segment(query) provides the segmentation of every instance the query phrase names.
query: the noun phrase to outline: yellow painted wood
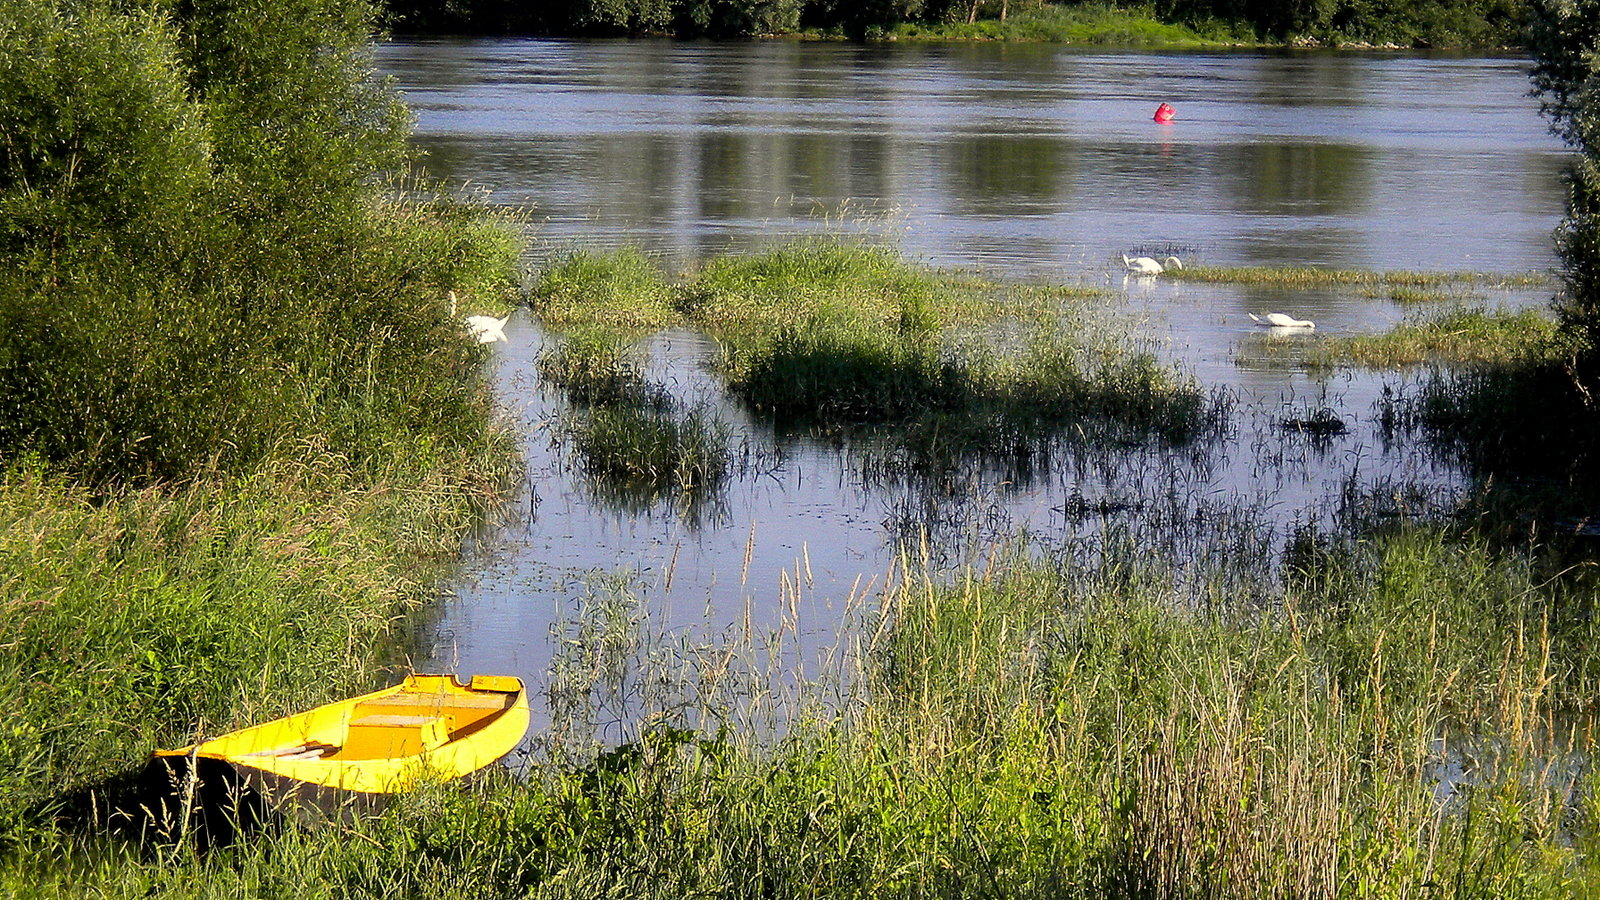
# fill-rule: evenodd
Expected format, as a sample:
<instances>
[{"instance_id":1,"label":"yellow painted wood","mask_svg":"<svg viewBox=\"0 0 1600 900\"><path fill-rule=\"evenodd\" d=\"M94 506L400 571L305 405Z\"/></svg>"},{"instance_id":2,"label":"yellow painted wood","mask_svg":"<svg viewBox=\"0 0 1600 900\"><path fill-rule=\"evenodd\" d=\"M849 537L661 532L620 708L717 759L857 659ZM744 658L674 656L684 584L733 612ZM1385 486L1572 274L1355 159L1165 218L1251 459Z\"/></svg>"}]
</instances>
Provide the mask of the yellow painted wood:
<instances>
[{"instance_id":1,"label":"yellow painted wood","mask_svg":"<svg viewBox=\"0 0 1600 900\"><path fill-rule=\"evenodd\" d=\"M406 790L422 780L447 780L474 772L505 756L523 739L530 721L526 693L521 680L510 676L475 676L465 685L448 675L411 675L400 685L223 735L194 746L156 751L156 756L202 756L320 786L369 793L389 793Z\"/></svg>"}]
</instances>

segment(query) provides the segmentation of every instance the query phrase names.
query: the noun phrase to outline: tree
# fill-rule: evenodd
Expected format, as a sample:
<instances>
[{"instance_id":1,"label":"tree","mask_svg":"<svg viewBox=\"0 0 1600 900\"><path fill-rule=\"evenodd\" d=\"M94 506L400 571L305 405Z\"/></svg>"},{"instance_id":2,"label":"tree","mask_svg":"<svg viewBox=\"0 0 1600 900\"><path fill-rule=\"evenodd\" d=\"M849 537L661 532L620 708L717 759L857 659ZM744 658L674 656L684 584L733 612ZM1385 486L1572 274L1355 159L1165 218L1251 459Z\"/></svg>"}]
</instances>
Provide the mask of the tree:
<instances>
[{"instance_id":1,"label":"tree","mask_svg":"<svg viewBox=\"0 0 1600 900\"><path fill-rule=\"evenodd\" d=\"M1536 58L1532 78L1544 112L1550 118L1553 130L1579 153L1568 178L1569 193L1567 214L1557 234L1558 250L1565 266L1566 300L1562 306L1563 318L1571 325L1582 328L1588 334L1590 373L1597 361L1594 348L1600 345L1600 0L1534 0L1528 46Z\"/></svg>"}]
</instances>

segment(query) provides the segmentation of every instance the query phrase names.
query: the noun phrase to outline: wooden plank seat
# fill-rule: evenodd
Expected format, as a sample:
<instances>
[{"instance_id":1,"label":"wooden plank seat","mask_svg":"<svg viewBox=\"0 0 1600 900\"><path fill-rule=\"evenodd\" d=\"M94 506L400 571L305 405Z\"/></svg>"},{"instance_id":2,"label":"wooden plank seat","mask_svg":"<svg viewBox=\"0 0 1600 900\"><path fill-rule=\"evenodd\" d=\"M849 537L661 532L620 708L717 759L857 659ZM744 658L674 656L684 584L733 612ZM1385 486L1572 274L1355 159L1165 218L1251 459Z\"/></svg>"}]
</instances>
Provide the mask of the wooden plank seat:
<instances>
[{"instance_id":1,"label":"wooden plank seat","mask_svg":"<svg viewBox=\"0 0 1600 900\"><path fill-rule=\"evenodd\" d=\"M427 708L451 707L469 709L487 709L496 710L509 708L518 696L514 693L484 692L461 695L449 695L401 693L364 701L360 704L363 709L374 706L393 706Z\"/></svg>"},{"instance_id":2,"label":"wooden plank seat","mask_svg":"<svg viewBox=\"0 0 1600 900\"><path fill-rule=\"evenodd\" d=\"M399 727L420 728L439 721L440 717L427 715L369 714L353 720L349 723L351 727Z\"/></svg>"}]
</instances>

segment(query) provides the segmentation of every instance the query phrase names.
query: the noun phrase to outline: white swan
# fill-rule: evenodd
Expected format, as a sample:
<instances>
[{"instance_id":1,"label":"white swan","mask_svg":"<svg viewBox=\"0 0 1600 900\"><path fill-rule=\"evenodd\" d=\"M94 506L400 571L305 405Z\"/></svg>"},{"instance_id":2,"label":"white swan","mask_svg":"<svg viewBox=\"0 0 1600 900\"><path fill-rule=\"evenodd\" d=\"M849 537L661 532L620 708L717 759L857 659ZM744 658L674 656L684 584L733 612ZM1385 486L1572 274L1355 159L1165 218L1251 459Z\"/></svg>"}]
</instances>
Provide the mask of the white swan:
<instances>
[{"instance_id":1,"label":"white swan","mask_svg":"<svg viewBox=\"0 0 1600 900\"><path fill-rule=\"evenodd\" d=\"M503 330L505 325L509 321L509 317L497 318L485 315L466 316L463 322L468 334L480 343L509 342Z\"/></svg>"},{"instance_id":2,"label":"white swan","mask_svg":"<svg viewBox=\"0 0 1600 900\"><path fill-rule=\"evenodd\" d=\"M498 318L485 315L471 315L461 320L468 335L480 343L509 342L503 330L510 317ZM457 317L458 298L454 290L449 290L448 295L451 306L451 318Z\"/></svg>"},{"instance_id":3,"label":"white swan","mask_svg":"<svg viewBox=\"0 0 1600 900\"><path fill-rule=\"evenodd\" d=\"M1130 258L1124 253L1122 257L1125 266L1132 273L1139 275L1158 275L1171 268L1182 269L1182 262L1176 257L1170 256L1165 259L1165 267L1154 259L1149 257L1142 257Z\"/></svg>"},{"instance_id":4,"label":"white swan","mask_svg":"<svg viewBox=\"0 0 1600 900\"><path fill-rule=\"evenodd\" d=\"M1280 313L1270 313L1258 318L1255 314L1248 314L1258 324L1270 327L1283 328L1291 328L1316 329L1313 321L1296 319L1288 315Z\"/></svg>"}]
</instances>

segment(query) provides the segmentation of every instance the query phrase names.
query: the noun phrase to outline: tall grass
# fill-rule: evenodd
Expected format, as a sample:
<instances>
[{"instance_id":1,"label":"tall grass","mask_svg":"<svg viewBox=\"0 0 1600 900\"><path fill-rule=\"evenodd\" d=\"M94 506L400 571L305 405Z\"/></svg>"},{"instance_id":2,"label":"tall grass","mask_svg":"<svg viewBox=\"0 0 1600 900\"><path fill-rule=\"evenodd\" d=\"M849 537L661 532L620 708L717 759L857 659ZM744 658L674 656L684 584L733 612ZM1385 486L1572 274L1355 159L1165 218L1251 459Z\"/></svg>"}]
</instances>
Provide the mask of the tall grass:
<instances>
[{"instance_id":1,"label":"tall grass","mask_svg":"<svg viewBox=\"0 0 1600 900\"><path fill-rule=\"evenodd\" d=\"M1551 577L1533 556L1499 551L1428 525L1332 538L1291 560L1278 596L1265 604L1218 591L1205 609L1173 603L1177 561L1112 541L1095 560L998 555L986 569L896 576L831 675L795 684L770 669L795 627L682 640L660 630L628 636L641 604L618 597L584 607L597 620L565 632L574 649L559 677L566 695L601 699L636 690L632 738L597 749L588 726L550 735L544 760L523 778L429 789L346 831L300 830L164 869L126 867L86 854L32 887L43 897L91 888L106 895L226 896L266 889L379 896L1164 897L1366 896L1543 897L1585 893L1594 886L1593 801L1569 754L1594 686L1593 580L1573 573ZM758 734L773 705L785 708L780 736ZM30 858L24 853L0 877L21 885Z\"/></svg>"},{"instance_id":2,"label":"tall grass","mask_svg":"<svg viewBox=\"0 0 1600 900\"><path fill-rule=\"evenodd\" d=\"M430 597L429 582L453 560L460 538L501 488L509 456L503 441L485 442L477 459L422 459L395 465L392 479L357 478L347 460L310 441L287 459L242 479L91 493L64 480L18 469L0 480L0 566L8 575L0 605L0 693L9 715L0 748L0 840L17 837L66 794L139 767L152 747L187 744L196 728L214 734L372 684L383 646L398 646L405 616Z\"/></svg>"}]
</instances>

